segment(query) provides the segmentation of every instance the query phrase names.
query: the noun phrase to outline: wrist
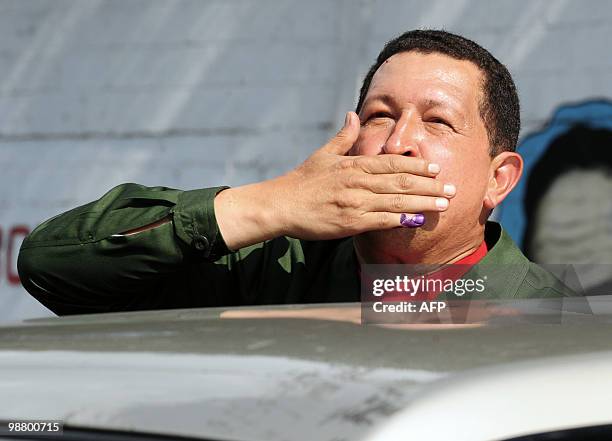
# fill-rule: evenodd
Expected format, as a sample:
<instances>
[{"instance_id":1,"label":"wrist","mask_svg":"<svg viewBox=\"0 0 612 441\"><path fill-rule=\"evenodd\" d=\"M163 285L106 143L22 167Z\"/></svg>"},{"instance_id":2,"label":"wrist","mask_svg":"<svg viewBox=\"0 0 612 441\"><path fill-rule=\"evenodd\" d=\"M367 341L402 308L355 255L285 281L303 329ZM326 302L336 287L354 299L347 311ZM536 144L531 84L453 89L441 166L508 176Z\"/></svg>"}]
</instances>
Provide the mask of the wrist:
<instances>
[{"instance_id":1,"label":"wrist","mask_svg":"<svg viewBox=\"0 0 612 441\"><path fill-rule=\"evenodd\" d=\"M260 183L252 184L228 189L219 193L215 199L215 213L220 232L229 249L235 250L283 235L282 223L277 219L274 192L268 190L268 181Z\"/></svg>"},{"instance_id":2,"label":"wrist","mask_svg":"<svg viewBox=\"0 0 612 441\"><path fill-rule=\"evenodd\" d=\"M285 189L292 189L293 187L288 181L290 180L288 175L284 175L273 179L256 184L258 186L257 191L258 196L263 199L266 209L261 211L261 222L266 225L268 230L273 237L286 236L292 236L293 229L291 211L288 207L292 195L287 193Z\"/></svg>"}]
</instances>

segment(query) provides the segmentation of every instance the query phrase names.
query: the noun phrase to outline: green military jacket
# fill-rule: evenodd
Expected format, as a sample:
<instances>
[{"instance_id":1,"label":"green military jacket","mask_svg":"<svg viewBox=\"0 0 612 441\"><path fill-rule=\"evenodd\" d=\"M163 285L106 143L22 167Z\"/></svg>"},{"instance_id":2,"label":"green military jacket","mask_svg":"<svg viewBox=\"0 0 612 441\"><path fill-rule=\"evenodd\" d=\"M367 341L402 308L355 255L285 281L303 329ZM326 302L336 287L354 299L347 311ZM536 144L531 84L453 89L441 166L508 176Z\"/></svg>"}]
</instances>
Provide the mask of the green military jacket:
<instances>
[{"instance_id":1,"label":"green military jacket","mask_svg":"<svg viewBox=\"0 0 612 441\"><path fill-rule=\"evenodd\" d=\"M23 286L44 305L60 315L69 314L152 309L293 303L343 302L360 300L360 280L352 238L326 241L306 241L288 237L281 237L232 252L226 247L215 219L213 200L217 193L227 187L183 191L162 187L146 187L135 184L125 184L114 188L98 200L56 216L37 227L23 242L18 259L18 269ZM475 268L493 268L496 274L493 278L497 293L509 298L546 297L569 294L567 288L551 274L528 260L497 223L488 222L485 233L489 252ZM130 235L122 234L165 218L172 220L150 229Z\"/></svg>"}]
</instances>

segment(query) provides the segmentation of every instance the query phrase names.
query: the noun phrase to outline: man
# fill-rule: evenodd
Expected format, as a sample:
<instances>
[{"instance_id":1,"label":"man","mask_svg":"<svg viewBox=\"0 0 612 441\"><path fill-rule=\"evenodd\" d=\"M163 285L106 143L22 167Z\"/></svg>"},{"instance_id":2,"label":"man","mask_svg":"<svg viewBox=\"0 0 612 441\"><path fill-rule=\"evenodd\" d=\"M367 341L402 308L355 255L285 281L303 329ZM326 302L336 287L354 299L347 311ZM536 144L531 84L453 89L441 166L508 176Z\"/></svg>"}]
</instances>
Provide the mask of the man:
<instances>
[{"instance_id":1,"label":"man","mask_svg":"<svg viewBox=\"0 0 612 441\"><path fill-rule=\"evenodd\" d=\"M359 301L359 263L457 263L511 265L518 268L503 274L498 283L510 297L543 296L562 294L564 289L554 277L529 262L496 223L486 223L490 213L515 186L522 172L522 158L514 152L519 132L519 106L515 86L506 68L484 49L463 37L440 31L409 31L386 45L364 81L356 111L348 113L342 130L296 169L277 179L230 189L223 187L182 192L160 187L148 188L129 183L115 188L98 200L43 223L23 243L18 264L22 283L33 296L58 314L202 306L347 301Z\"/></svg>"}]
</instances>

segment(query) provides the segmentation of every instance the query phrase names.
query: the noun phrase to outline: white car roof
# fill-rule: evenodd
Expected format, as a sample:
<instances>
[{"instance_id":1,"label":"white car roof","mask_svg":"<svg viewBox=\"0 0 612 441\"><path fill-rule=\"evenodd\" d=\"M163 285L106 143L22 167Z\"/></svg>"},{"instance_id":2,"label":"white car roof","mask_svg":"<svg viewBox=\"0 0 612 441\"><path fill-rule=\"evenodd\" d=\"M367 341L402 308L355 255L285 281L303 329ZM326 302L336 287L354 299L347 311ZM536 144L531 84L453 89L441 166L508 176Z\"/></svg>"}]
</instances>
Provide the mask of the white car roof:
<instances>
[{"instance_id":1,"label":"white car roof","mask_svg":"<svg viewBox=\"0 0 612 441\"><path fill-rule=\"evenodd\" d=\"M436 418L451 417L453 427L465 427L467 439L498 439L506 435L567 424L612 422L611 406L601 406L598 413L572 412L576 400L596 400L612 392L612 380L600 381L604 371L612 372L612 315L573 313L552 321L533 316L504 317L482 325L466 327L429 327L400 329L350 323L337 318L358 304L229 309L265 313L261 318L224 319L229 308L179 310L78 316L32 321L0 329L0 397L0 419L58 419L71 426L247 441L368 439L390 441L400 433L428 433L427 439L449 439L447 429ZM332 319L296 318L296 310L314 318L331 309ZM501 424L481 419L477 415L494 415ZM537 416L545 408L554 410L548 419ZM558 410L565 407L571 419Z\"/></svg>"}]
</instances>

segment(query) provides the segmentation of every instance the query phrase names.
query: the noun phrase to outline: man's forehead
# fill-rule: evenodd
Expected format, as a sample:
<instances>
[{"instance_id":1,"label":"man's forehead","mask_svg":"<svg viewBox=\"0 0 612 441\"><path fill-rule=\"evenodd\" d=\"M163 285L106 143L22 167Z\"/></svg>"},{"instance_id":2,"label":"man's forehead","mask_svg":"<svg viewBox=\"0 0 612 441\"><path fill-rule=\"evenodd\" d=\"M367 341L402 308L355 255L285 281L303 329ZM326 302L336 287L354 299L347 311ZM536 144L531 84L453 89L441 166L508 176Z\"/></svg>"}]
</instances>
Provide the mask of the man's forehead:
<instances>
[{"instance_id":1,"label":"man's forehead","mask_svg":"<svg viewBox=\"0 0 612 441\"><path fill-rule=\"evenodd\" d=\"M464 106L470 102L478 104L482 90L482 74L479 68L470 61L458 60L443 54L435 53L426 54L412 51L395 54L383 63L374 75L366 97L366 101L379 98L400 100L404 98L418 98L430 105L452 104Z\"/></svg>"}]
</instances>

